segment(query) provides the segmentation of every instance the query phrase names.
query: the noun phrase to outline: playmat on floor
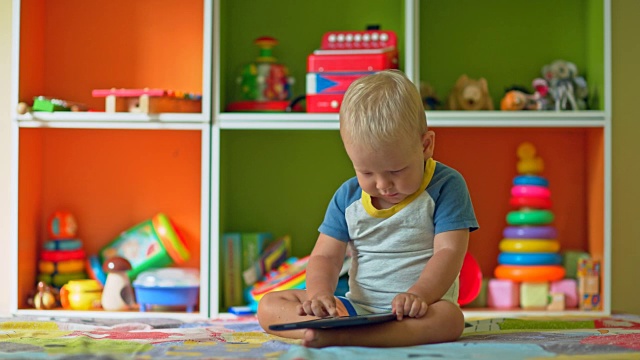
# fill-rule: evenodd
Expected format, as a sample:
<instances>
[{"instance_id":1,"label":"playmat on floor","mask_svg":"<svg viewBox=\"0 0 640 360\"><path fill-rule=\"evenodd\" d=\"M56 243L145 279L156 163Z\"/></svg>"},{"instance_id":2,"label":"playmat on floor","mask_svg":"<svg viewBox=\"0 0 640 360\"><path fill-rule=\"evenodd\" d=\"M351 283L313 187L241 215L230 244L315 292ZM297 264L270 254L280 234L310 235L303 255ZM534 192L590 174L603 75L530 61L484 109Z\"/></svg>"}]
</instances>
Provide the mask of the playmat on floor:
<instances>
[{"instance_id":1,"label":"playmat on floor","mask_svg":"<svg viewBox=\"0 0 640 360\"><path fill-rule=\"evenodd\" d=\"M566 317L517 319L513 318L498 318L469 321L462 337L456 342L441 344L381 349L358 347L333 347L322 349L308 349L301 346L299 341L281 338L264 333L253 316L230 319L218 319L187 321L171 319L140 318L123 320L101 319L25 317L0 318L0 359L231 359L235 358L250 359L406 359L410 358L437 359L640 359L640 315L616 315L602 318Z\"/></svg>"}]
</instances>

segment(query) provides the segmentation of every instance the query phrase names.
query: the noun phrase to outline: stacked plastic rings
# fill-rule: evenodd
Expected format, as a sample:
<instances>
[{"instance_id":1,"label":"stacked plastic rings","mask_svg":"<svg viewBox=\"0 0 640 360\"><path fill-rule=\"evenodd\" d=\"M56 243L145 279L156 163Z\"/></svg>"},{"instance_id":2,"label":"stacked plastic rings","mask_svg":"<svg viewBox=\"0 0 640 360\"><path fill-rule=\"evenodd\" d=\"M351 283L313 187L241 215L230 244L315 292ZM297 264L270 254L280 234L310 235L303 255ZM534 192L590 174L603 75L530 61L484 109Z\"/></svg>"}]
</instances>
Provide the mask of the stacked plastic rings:
<instances>
[{"instance_id":1,"label":"stacked plastic rings","mask_svg":"<svg viewBox=\"0 0 640 360\"><path fill-rule=\"evenodd\" d=\"M514 210L509 212L506 217L508 225L503 231L503 238L500 242L499 247L501 252L498 257L498 265L493 273L497 279L506 279L518 282L524 282L555 281L563 278L566 270L561 266L562 258L558 253L561 244L556 240L557 236L556 228L550 225L554 220L554 215L550 210L552 205L550 192L547 179L541 176L528 174L516 176L513 181L511 192L510 205Z\"/></svg>"}]
</instances>

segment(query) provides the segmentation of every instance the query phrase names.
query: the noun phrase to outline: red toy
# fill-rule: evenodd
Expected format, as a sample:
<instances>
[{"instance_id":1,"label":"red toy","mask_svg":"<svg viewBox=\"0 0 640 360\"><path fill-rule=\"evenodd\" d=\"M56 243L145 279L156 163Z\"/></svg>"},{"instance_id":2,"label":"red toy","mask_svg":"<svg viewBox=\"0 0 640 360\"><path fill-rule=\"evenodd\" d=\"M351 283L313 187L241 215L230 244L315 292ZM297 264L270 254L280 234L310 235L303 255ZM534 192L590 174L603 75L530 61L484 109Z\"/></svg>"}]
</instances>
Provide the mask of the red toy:
<instances>
[{"instance_id":1,"label":"red toy","mask_svg":"<svg viewBox=\"0 0 640 360\"><path fill-rule=\"evenodd\" d=\"M308 58L307 71L307 90L306 94L307 112L338 112L345 92L351 83L358 78L382 70L398 68L397 36L393 31L371 30L364 31L348 31L328 32L323 36L320 49L314 51Z\"/></svg>"}]
</instances>

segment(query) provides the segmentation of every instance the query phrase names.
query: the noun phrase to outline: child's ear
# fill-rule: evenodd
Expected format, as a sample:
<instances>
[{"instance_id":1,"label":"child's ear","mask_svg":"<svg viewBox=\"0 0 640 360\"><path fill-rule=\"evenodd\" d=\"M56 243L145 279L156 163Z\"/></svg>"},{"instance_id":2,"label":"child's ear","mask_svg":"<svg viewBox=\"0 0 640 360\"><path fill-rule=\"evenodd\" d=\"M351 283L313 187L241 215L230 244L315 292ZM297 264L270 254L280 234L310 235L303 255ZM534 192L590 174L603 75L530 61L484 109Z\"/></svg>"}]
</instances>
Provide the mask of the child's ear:
<instances>
[{"instance_id":1,"label":"child's ear","mask_svg":"<svg viewBox=\"0 0 640 360\"><path fill-rule=\"evenodd\" d=\"M428 159L433 157L435 145L435 133L432 131L428 131L422 136L423 154L425 159Z\"/></svg>"}]
</instances>

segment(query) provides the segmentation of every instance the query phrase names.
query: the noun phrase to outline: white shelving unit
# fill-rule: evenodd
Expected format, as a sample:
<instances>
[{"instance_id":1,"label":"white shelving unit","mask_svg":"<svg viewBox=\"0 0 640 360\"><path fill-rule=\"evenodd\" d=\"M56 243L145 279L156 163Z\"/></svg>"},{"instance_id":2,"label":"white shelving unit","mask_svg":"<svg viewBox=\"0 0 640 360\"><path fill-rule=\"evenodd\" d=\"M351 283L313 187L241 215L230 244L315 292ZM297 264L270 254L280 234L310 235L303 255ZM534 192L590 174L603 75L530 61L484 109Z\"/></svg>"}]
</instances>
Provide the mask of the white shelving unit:
<instances>
[{"instance_id":1,"label":"white shelving unit","mask_svg":"<svg viewBox=\"0 0 640 360\"><path fill-rule=\"evenodd\" d=\"M56 145L68 132L70 141L74 136L90 136L98 141L80 152L101 152L105 146L130 147L132 158L151 158L155 161L169 163L177 156L189 161L188 175L177 174L170 180L154 178L159 171L150 171L145 181L151 184L159 181L164 184L196 185L193 191L182 191L183 194L199 194L183 200L191 205L172 205L171 193L177 189L168 189L167 193L145 193L144 188L124 189L121 196L126 197L133 191L143 190L138 199L129 201L125 197L113 202L127 203L132 209L122 209L130 215L113 214L116 222L133 225L148 219L139 217L143 213L151 217L156 212L176 210L189 235L198 235L189 241L193 258L187 263L200 269L200 309L192 314L181 311L147 311L143 317L158 317L200 318L209 316L212 308L217 313L218 303L218 278L210 275L210 269L218 267L217 245L211 243L211 231L217 231L217 223L210 206L212 176L218 177L216 164L212 166L212 141L219 141L211 134L212 114L212 0L193 0L186 2L177 0L161 4L166 8L158 10L155 4L133 4L142 13L169 13L194 24L202 23L198 33L175 35L202 39L201 43L190 42L185 49L203 55L190 57L189 70L201 74L200 83L195 85L201 89L202 107L200 113L172 113L150 114L92 112L34 112L21 115L16 113L12 119L14 160L12 164L11 245L14 285L10 291L12 312L20 315L111 317L133 318L141 316L140 311L120 312L29 309L25 303L25 296L31 289L26 287L37 271L37 245L44 240L44 221L49 215L45 209L46 199L25 199L25 191L45 192L43 184L50 179L37 179L40 185L31 185L24 172L34 167L23 156L21 142L34 143L46 152L59 147L74 159L75 155L65 147ZM38 73L23 56L31 56L32 46L29 38L21 39L21 32L44 43L40 67L49 66L47 62L57 54L46 46L47 41L65 46L78 40L73 27L87 25L80 20L65 23L72 31L61 38L50 39L44 22L50 5L69 10L94 5L71 0L53 5L43 1L27 1L13 0L13 87L12 104L31 100L25 97L39 89L54 88L43 75L33 80L31 73ZM96 219L95 214L88 217L99 222L89 225L79 220L79 235L85 246L95 250L116 236L118 232L96 235L95 230L89 239L82 239L90 225L110 228L108 219ZM153 44L145 27L166 26L153 16L147 18L143 15L135 19L146 24L133 24L128 29L138 31L140 37L146 37L145 50L163 51ZM104 77L96 81L109 83L111 76L129 69L117 61L89 64L89 73L104 72ZM156 141L177 140L182 144L171 153L157 154L163 145L158 143L154 154L149 152L135 142L141 139ZM111 34L112 30L96 26L86 30L99 38L123 45L122 41L143 41ZM91 199L72 198L65 205L77 208L76 219L96 210ZM34 152L28 156L36 157L40 163L35 165L40 175L57 177L56 182L63 182L65 174L57 174L44 170L46 154ZM109 169L117 172L137 165L125 156ZM126 1L117 1L109 4L96 5L117 12L132 5ZM143 80L132 79L124 85L119 79L115 87L147 87ZM68 68L55 68L62 73L72 72L84 61L72 59ZM182 70L167 69L167 73L174 72L174 80L169 79L169 83L181 83ZM186 47L169 43L167 49L175 49L169 56L176 57ZM183 7L202 9L192 14L180 13ZM133 58L130 66L147 61ZM82 88L89 98L92 88ZM123 48L122 55L132 54ZM190 30L198 32L196 24ZM57 96L53 91L45 96ZM169 178L171 169L166 169ZM117 198L118 191L112 191Z\"/></svg>"},{"instance_id":2,"label":"white shelving unit","mask_svg":"<svg viewBox=\"0 0 640 360\"><path fill-rule=\"evenodd\" d=\"M489 128L504 129L573 129L577 131L602 130L604 140L603 153L604 161L604 188L600 189L604 195L602 247L604 263L602 269L602 293L604 301L601 311L582 311L574 309L558 312L516 309L503 311L494 309L465 309L465 316L470 317L499 316L521 316L588 315L602 315L611 313L611 239L610 220L611 206L610 202L611 170L611 97L610 0L604 0L604 50L603 59L605 87L605 93L601 94L604 105L603 110L575 111L546 111L536 112L530 111L514 112L492 111L427 111L428 124L437 131L441 128L477 129ZM339 130L338 114L276 113L232 113L222 111L223 106L218 99L213 108L216 108L214 131L225 130L253 131L258 130ZM417 84L420 80L420 47L422 43L420 39L420 0L404 0L404 44L403 69ZM224 55L220 47L222 30L217 26L214 30L214 53ZM222 70L217 63L214 67L214 79L220 79ZM220 1L216 0L214 4L214 12L220 8ZM219 89L222 85L218 82L214 86Z\"/></svg>"},{"instance_id":3,"label":"white shelving unit","mask_svg":"<svg viewBox=\"0 0 640 360\"><path fill-rule=\"evenodd\" d=\"M35 277L35 269L29 270L20 261L23 251L34 251L36 244L44 240L39 232L43 226L42 221L47 215L42 208L43 199L24 202L21 195L25 188L35 186L19 176L22 169L32 165L21 162L21 138L29 131L41 132L29 140L42 143L38 136L46 137L49 131L82 130L94 132L105 131L133 132L141 131L151 137L167 130L183 141L181 133L198 132L199 177L195 180L199 187L199 199L187 199L200 201L197 219L186 219L191 223L197 223L199 263L201 275L200 311L194 314L179 312L146 312L144 316L211 317L219 315L219 293L222 287L217 276L220 262L219 235L225 227L221 219L225 204L221 201L221 178L225 178L222 139L226 133L251 132L267 130L286 131L338 130L338 114L276 113L231 113L223 111L225 98L230 91L225 84L225 77L236 76L229 73L229 66L223 67L227 56L222 43L229 41L224 32L230 25L220 25L226 22L224 4L228 7L231 0L189 0L187 3L202 8L202 56L194 70L202 73L202 112L194 114L177 113L152 115L141 114L71 113L37 113L13 116L12 122L14 159L12 166L11 243L14 262L11 276L15 279ZM597 131L603 142L602 153L596 154L603 159L604 187L598 191L603 197L601 246L603 254L602 292L604 301L601 311L584 312L576 310L557 312L514 310L510 311L498 311L490 309L465 309L466 316L515 316L519 315L550 316L559 314L594 315L610 314L611 310L611 87L610 0L602 0L604 41L603 66L605 92L601 94L602 110L569 112L427 111L428 125L435 129L478 130L487 129L527 131L531 129L542 130ZM422 79L420 47L428 45L420 38L421 0L406 0L397 3L403 26L403 45L402 68L416 83ZM21 87L35 87L24 78L30 69L21 67L20 54L28 56L20 37L20 30L28 32L30 27L39 17L25 17L21 10L22 1L14 0L13 89L12 104L25 100L23 93L31 93L37 89L26 91ZM25 280L16 280L11 290L12 312L19 314L39 314L67 316L113 316L113 312L55 311L29 310L24 304L24 296L30 289L25 289ZM85 2L80 0L66 0L61 6L72 7ZM37 0L28 2L29 6L53 6ZM117 313L121 317L133 317L139 313ZM175 8L180 9L183 3L179 0L175 0ZM34 189L41 191L43 179L39 179L40 185ZM175 77L179 77L183 70L176 70ZM126 0L119 0L118 5L126 5ZM128 219L135 223L146 219ZM34 266L36 260L32 257L29 264ZM37 229L25 232L30 226Z\"/></svg>"}]
</instances>

